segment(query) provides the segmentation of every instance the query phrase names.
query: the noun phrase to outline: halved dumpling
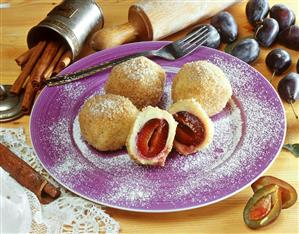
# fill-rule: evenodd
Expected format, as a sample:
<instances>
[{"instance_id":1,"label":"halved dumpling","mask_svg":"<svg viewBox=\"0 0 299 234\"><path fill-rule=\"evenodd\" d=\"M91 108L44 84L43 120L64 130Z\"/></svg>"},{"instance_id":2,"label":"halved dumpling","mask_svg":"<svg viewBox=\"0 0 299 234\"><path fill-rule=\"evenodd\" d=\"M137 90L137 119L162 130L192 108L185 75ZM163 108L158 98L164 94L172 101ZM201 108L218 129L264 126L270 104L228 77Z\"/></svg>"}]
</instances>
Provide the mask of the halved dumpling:
<instances>
[{"instance_id":1,"label":"halved dumpling","mask_svg":"<svg viewBox=\"0 0 299 234\"><path fill-rule=\"evenodd\" d=\"M138 115L131 129L128 137L126 146L130 157L138 163L143 165L147 165L164 166L167 157L172 148L175 135L176 129L177 124L173 117L167 111L156 108L150 106L143 109Z\"/></svg>"},{"instance_id":2,"label":"halved dumpling","mask_svg":"<svg viewBox=\"0 0 299 234\"><path fill-rule=\"evenodd\" d=\"M212 142L214 131L214 127L213 123L205 111L198 102L194 99L189 99L185 100L181 100L175 103L170 107L169 112L173 115L174 119L179 123L176 130L176 134L174 142L174 147L180 154L187 155L194 153L208 146Z\"/></svg>"}]
</instances>

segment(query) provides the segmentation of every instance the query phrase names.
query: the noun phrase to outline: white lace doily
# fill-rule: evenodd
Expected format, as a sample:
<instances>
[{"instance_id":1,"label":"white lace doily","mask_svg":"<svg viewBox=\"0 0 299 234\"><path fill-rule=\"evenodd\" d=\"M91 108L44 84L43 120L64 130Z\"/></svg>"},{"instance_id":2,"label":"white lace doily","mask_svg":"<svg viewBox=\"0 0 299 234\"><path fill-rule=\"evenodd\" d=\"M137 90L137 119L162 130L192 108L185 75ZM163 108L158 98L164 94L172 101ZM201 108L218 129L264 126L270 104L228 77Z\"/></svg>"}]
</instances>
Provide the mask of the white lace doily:
<instances>
[{"instance_id":1,"label":"white lace doily","mask_svg":"<svg viewBox=\"0 0 299 234\"><path fill-rule=\"evenodd\" d=\"M77 196L59 186L62 193L58 199L47 205L41 205L35 195L30 191L21 186L14 180L0 167L1 188L0 193L1 205L0 210L1 214L1 227L0 233L15 230L18 232L43 233L118 233L120 228L118 223L103 211L102 206L95 204ZM31 147L26 144L24 132L22 128L0 128L0 143L7 146L13 152L24 160L54 185L58 185L48 174L42 167L38 161ZM22 224L18 223L21 227L13 228L12 223L22 219L26 216L26 220ZM27 211L29 206L31 210ZM9 215L14 212L14 215Z\"/></svg>"}]
</instances>

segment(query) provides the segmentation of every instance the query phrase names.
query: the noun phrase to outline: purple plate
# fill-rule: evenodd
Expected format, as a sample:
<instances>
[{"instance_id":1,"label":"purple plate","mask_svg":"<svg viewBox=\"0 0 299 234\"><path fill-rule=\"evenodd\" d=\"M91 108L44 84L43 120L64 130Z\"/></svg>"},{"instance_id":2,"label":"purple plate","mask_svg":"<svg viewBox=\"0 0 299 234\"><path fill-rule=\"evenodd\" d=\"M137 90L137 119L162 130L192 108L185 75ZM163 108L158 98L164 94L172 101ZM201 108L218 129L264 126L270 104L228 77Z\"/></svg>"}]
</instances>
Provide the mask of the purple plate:
<instances>
[{"instance_id":1,"label":"purple plate","mask_svg":"<svg viewBox=\"0 0 299 234\"><path fill-rule=\"evenodd\" d=\"M159 59L153 59L167 71L167 81L165 92L160 104L160 108L167 108L171 103L170 91L172 79L182 65L188 62L198 60L207 60L221 67L229 79L233 88L233 96L224 110L217 115L212 117L215 127L215 135L212 143L208 148L196 154L185 157L173 152L169 155L164 168L156 168L140 166L131 161L125 150L105 153L96 151L87 145L81 138L79 125L77 116L80 108L86 99L95 94L104 93L103 86L109 74L110 70L101 73L86 79L62 86L47 88L43 90L35 104L32 112L30 124L30 132L33 146L44 168L63 186L80 196L100 204L125 210L145 212L165 212L186 210L208 205L224 199L240 191L252 183L271 165L281 149L285 137L286 125L285 113L281 102L276 92L265 78L253 68L245 63L229 55L219 51L203 47L189 56L175 61L167 61ZM75 63L62 72L64 73L73 72L80 69L139 51L157 49L168 42L141 42L122 46L93 54Z\"/></svg>"}]
</instances>

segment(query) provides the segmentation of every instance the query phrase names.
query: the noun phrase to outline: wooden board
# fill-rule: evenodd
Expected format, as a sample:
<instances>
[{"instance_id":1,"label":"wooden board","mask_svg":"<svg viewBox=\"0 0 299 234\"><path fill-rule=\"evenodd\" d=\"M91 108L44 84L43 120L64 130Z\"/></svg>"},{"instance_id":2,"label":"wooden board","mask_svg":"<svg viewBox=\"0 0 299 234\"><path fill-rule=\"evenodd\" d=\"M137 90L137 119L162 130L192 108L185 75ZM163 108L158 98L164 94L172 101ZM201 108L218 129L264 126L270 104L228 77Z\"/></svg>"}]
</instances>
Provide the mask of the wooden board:
<instances>
[{"instance_id":1,"label":"wooden board","mask_svg":"<svg viewBox=\"0 0 299 234\"><path fill-rule=\"evenodd\" d=\"M248 188L232 197L213 205L206 207L184 212L164 214L144 214L122 211L108 208L107 211L112 217L120 223L122 233L215 233L299 233L299 203L287 210L283 210L278 220L273 224L260 231L253 231L249 229L244 225L242 217L243 209L247 201L252 194L251 188ZM0 74L1 80L1 84L11 84L18 75L20 71L14 61L16 57L27 49L26 42L26 36L29 29L43 18L59 1L55 0L49 1L44 0L28 1L13 0L9 1L1 1L0 3L7 2L10 4L10 8L0 9L1 27L1 39L0 43L1 53L1 69ZM291 183L299 191L299 160L288 152L283 150L277 159L266 174L278 177ZM126 22L128 7L135 1L129 0L102 0L97 2L102 6L105 16L105 25L110 26ZM245 15L245 1L230 8L229 11L237 20L239 27L241 37L252 34L252 28L247 22ZM286 139L285 143L299 143L299 120L296 120L289 105L285 104L288 126ZM267 69L265 65L265 57L270 50L268 49L262 49L260 57L253 66L262 73L265 77L269 78L271 74ZM11 123L1 124L1 127L24 127L29 143L29 116L24 117ZM282 2L293 9L299 19L299 5L297 0L286 0ZM299 57L298 51L286 49L292 55L293 63L289 71L295 71L295 64ZM186 33L189 29L167 38L167 40L177 39ZM281 77L276 77L273 83L275 88ZM86 47L81 56L91 53ZM299 112L299 100L295 105L295 109ZM278 1L270 1L270 4L278 3ZM277 44L273 47L284 47ZM299 24L298 18L296 23Z\"/></svg>"}]
</instances>

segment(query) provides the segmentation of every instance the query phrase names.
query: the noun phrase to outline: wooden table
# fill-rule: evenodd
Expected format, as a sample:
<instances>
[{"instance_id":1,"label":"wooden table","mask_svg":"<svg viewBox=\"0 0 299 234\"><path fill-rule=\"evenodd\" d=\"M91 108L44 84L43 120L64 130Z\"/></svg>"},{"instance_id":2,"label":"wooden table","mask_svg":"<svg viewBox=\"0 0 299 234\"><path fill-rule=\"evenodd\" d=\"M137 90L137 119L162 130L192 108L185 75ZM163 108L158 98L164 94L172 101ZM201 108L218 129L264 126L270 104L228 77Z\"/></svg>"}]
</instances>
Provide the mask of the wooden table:
<instances>
[{"instance_id":1,"label":"wooden table","mask_svg":"<svg viewBox=\"0 0 299 234\"><path fill-rule=\"evenodd\" d=\"M246 227L243 221L242 215L243 209L247 201L251 197L252 193L251 188L246 188L241 192L225 200L209 206L201 208L183 212L163 214L146 214L122 211L108 208L106 212L119 222L123 233L247 233L254 232ZM1 84L12 84L20 71L19 67L15 64L14 59L27 49L26 42L26 37L28 30L46 16L46 15L59 1L55 0L49 1L44 0L32 1L25 1L17 0L5 1L1 0L0 3L7 2L10 8L0 9L1 17L1 40L0 44L1 52L1 69L0 74L1 80ZM283 150L266 174L275 176L289 182L299 191L299 159L294 157L291 153ZM296 205L287 210L284 210L278 219L275 223L259 231L254 231L261 233L299 233L299 205L297 201ZM129 0L102 0L98 3L102 6L105 16L105 25L109 26L127 21L126 20L128 6L135 1ZM285 107L287 116L287 127L286 143L299 143L299 120L296 120L289 105L285 103ZM238 22L241 37L252 34L251 28L247 22L245 15L245 2L232 6L229 10ZM267 49L261 49L261 54L259 58L253 66L262 73L265 77L269 78L271 74L267 69L265 65L265 56L271 50ZM1 127L24 127L29 143L29 127L28 129L29 116L25 116L10 123L1 124ZM282 1L296 12L299 19L299 5L297 0ZM286 49L292 55L293 63L289 71L295 71L295 64L299 56L298 51ZM166 39L171 40L184 35L185 31ZM276 77L273 83L275 88L281 77ZM295 109L299 112L299 100L295 105ZM279 1L270 1L271 5ZM284 47L276 44L274 47Z\"/></svg>"}]
</instances>

